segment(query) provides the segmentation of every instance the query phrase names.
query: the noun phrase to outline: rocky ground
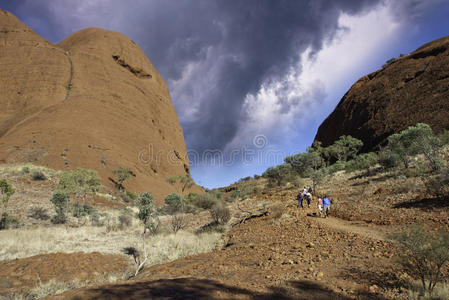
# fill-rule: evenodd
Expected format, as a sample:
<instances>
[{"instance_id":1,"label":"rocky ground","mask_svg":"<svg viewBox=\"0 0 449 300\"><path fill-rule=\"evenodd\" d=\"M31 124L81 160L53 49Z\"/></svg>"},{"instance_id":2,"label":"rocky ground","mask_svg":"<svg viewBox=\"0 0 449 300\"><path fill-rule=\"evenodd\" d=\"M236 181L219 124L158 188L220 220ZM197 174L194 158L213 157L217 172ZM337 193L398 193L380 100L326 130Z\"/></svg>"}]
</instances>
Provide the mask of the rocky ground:
<instances>
[{"instance_id":1,"label":"rocky ground","mask_svg":"<svg viewBox=\"0 0 449 300\"><path fill-rule=\"evenodd\" d=\"M230 223L234 226L226 233L222 244L210 252L186 257L164 264L147 267L135 279L107 285L98 285L82 289L76 289L49 298L54 299L257 299L409 299L408 284L411 280L410 276L402 271L395 259L396 247L388 238L388 233L403 229L414 223L419 222L444 230L448 229L448 209L447 200L429 198L424 192L423 184L418 177L406 177L392 173L374 173L367 177L362 172L349 174L339 173L317 188L317 193L327 193L334 201L332 216L328 218L317 217L315 207L301 209L297 207L295 197L298 189L282 187L267 189L241 202L231 204L233 217ZM437 200L439 205L431 206ZM76 273L76 267L71 272Z\"/></svg>"}]
</instances>

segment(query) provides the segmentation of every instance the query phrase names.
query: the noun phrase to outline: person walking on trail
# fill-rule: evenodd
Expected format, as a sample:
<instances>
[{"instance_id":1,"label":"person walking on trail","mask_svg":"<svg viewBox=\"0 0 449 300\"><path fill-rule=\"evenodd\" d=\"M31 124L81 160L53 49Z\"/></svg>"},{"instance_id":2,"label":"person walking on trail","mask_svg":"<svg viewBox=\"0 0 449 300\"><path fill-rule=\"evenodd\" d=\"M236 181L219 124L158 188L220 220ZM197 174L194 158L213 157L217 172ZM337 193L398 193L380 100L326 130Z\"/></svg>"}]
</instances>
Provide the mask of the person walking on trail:
<instances>
[{"instance_id":1,"label":"person walking on trail","mask_svg":"<svg viewBox=\"0 0 449 300\"><path fill-rule=\"evenodd\" d=\"M330 208L331 202L328 196L326 195L325 195L322 200L323 204L324 212L324 216L327 217L328 217L330 212Z\"/></svg>"},{"instance_id":2,"label":"person walking on trail","mask_svg":"<svg viewBox=\"0 0 449 300\"><path fill-rule=\"evenodd\" d=\"M321 197L319 197L317 201L317 205L318 211L319 216L322 217L323 209L323 202Z\"/></svg>"},{"instance_id":3,"label":"person walking on trail","mask_svg":"<svg viewBox=\"0 0 449 300\"><path fill-rule=\"evenodd\" d=\"M303 199L304 199L302 191L300 191L297 196L298 203L298 207L301 206L299 207L303 208Z\"/></svg>"},{"instance_id":4,"label":"person walking on trail","mask_svg":"<svg viewBox=\"0 0 449 300\"><path fill-rule=\"evenodd\" d=\"M310 204L311 204L312 197L311 193L307 192L306 195L307 202L308 204L308 208L310 208Z\"/></svg>"}]
</instances>

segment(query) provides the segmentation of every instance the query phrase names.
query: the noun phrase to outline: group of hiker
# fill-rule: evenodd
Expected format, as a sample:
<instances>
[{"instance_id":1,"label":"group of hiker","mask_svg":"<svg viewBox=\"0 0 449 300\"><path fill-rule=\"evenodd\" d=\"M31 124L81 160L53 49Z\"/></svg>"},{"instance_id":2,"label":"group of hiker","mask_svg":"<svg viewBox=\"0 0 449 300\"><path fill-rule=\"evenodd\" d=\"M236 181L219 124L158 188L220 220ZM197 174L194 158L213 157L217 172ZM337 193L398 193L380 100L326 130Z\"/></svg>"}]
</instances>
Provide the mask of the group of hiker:
<instances>
[{"instance_id":1,"label":"group of hiker","mask_svg":"<svg viewBox=\"0 0 449 300\"><path fill-rule=\"evenodd\" d=\"M328 217L330 212L330 207L331 203L330 198L326 195L323 197L318 197L316 204L318 211L319 216L321 216ZM306 199L308 208L310 208L313 196L312 195L313 189L309 186L308 188L304 187L304 189L298 193L297 197L298 203L298 207L304 208L303 203Z\"/></svg>"}]
</instances>

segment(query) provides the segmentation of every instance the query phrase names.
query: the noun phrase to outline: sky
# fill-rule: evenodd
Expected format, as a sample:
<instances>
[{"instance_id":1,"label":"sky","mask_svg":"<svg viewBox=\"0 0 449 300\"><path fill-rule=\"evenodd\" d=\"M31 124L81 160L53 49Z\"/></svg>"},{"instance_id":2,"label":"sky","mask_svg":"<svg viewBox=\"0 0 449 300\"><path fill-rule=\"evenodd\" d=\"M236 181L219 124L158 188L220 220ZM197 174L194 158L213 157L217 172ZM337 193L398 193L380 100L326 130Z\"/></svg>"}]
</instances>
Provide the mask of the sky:
<instances>
[{"instance_id":1,"label":"sky","mask_svg":"<svg viewBox=\"0 0 449 300\"><path fill-rule=\"evenodd\" d=\"M185 136L193 178L198 184L210 188L228 185L244 177L262 173L267 167L281 163L286 156L303 151L312 143L319 125L332 111L349 88L361 77L378 69L390 58L409 53L425 43L449 34L449 0L135 0L131 1L113 0L0 0L0 8L11 11L25 23L51 42L57 43L78 30L90 27L98 27L124 33L140 46L166 81Z\"/></svg>"}]
</instances>

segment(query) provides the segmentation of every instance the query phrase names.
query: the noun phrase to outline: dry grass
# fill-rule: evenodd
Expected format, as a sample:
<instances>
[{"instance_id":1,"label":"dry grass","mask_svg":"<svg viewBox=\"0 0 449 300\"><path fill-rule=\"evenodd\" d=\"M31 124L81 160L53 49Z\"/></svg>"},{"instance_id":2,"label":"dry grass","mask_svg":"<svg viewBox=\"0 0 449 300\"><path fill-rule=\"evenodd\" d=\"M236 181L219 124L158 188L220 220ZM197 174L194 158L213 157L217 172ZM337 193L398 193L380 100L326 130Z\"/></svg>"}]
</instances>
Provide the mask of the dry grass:
<instances>
[{"instance_id":1,"label":"dry grass","mask_svg":"<svg viewBox=\"0 0 449 300\"><path fill-rule=\"evenodd\" d=\"M112 232L106 232L106 229L102 227L85 226L77 228L73 228L61 226L55 227L24 229L17 229L0 231L0 243L2 246L0 250L0 260L8 260L28 257L40 254L59 252L73 253L74 252L95 252L115 254L120 254L123 248L132 246L140 248L142 243L141 228L129 228L122 231ZM209 233L196 234L186 231L180 231L176 234L162 234L146 238L146 247L150 258L148 262L149 265L157 264L177 259L185 256L209 251L213 249L220 240L222 234L213 232Z\"/></svg>"},{"instance_id":2,"label":"dry grass","mask_svg":"<svg viewBox=\"0 0 449 300\"><path fill-rule=\"evenodd\" d=\"M408 290L408 295L409 299L416 300L428 299L435 300L449 300L449 283L440 283L436 285L432 295L430 295L426 292L423 292L421 284L417 282L411 285L413 286Z\"/></svg>"}]
</instances>

